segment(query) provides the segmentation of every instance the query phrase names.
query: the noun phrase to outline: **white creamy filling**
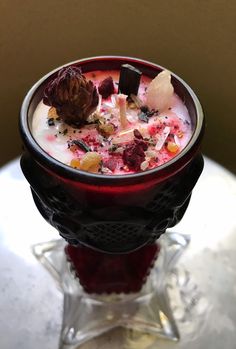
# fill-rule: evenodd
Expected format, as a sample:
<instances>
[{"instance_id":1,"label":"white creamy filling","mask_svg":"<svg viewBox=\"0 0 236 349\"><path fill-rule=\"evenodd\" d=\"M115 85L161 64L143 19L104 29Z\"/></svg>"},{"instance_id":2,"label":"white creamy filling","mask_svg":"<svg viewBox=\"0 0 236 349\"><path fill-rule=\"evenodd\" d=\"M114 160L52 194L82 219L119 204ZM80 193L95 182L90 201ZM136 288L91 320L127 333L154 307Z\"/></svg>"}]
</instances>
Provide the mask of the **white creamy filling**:
<instances>
[{"instance_id":1,"label":"white creamy filling","mask_svg":"<svg viewBox=\"0 0 236 349\"><path fill-rule=\"evenodd\" d=\"M68 142L75 139L81 139L87 136L92 136L97 137L98 133L94 125L86 126L80 129L76 129L64 123L56 121L54 126L48 126L48 112L50 108L41 101L34 112L32 124L32 133L37 142L49 155L62 162L69 165L75 155L68 147ZM144 137L149 136L149 128L153 125L155 125L158 120L162 123L167 123L167 127L164 127L164 130L170 132L168 124L177 121L181 125L180 129L183 134L181 137L174 136L174 141L178 146L180 151L187 145L192 135L191 120L187 108L178 96L174 94L170 102L171 110L167 110L155 116L150 117L148 124L139 120L137 115L140 110L134 109L127 109L127 117L129 124L126 130L122 130L119 124L119 109L114 104L114 98L111 100L103 100L101 106L101 110L105 109L107 111L101 113L105 118L109 118L111 122L118 126L116 133L110 137L111 141L117 137L117 134L134 129L138 129ZM156 135L157 146L148 150L155 150L159 160L157 166L173 158L174 154L169 154L163 150L166 135ZM145 88L149 85L150 79L143 76L139 90L139 97L145 104ZM97 86L106 76L112 76L115 82L118 80L118 72L103 73L99 75L99 79L94 80ZM98 152L106 159L108 155L107 150L109 146L99 147ZM123 173L123 170L117 170L115 174ZM128 131L126 136L123 135L123 139L130 136ZM92 79L91 72L87 77Z\"/></svg>"}]
</instances>

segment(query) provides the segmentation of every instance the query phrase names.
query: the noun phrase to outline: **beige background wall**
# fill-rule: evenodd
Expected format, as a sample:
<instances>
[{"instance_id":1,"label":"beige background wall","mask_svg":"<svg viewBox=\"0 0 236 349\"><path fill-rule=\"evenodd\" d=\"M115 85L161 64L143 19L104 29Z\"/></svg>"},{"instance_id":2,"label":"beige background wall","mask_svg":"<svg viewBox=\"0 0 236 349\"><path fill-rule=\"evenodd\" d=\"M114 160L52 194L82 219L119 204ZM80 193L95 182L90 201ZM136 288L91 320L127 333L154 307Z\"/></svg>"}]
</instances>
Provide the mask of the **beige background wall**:
<instances>
[{"instance_id":1,"label":"beige background wall","mask_svg":"<svg viewBox=\"0 0 236 349\"><path fill-rule=\"evenodd\" d=\"M188 82L198 94L204 108L207 120L207 128L203 149L206 154L236 172L236 147L235 143L236 127L236 0L165 0L161 1L149 0L36 0L0 0L0 88L1 112L0 165L21 153L21 142L17 131L18 113L23 97L30 86L39 78L53 68L76 59L94 55L114 54L135 56L156 62L174 71Z\"/></svg>"}]
</instances>

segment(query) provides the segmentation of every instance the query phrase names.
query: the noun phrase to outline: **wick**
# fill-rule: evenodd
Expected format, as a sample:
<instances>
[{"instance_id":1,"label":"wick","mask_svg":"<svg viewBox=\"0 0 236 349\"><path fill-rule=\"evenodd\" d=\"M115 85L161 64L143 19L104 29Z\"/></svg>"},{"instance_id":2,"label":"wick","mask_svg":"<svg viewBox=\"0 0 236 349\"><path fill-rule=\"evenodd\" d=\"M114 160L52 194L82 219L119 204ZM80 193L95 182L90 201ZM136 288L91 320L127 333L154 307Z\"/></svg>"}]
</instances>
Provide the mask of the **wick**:
<instances>
[{"instance_id":1,"label":"wick","mask_svg":"<svg viewBox=\"0 0 236 349\"><path fill-rule=\"evenodd\" d=\"M119 107L120 115L120 121L122 128L125 128L127 126L128 122L126 115L126 101L127 95L122 94L118 94L117 97L117 103Z\"/></svg>"}]
</instances>

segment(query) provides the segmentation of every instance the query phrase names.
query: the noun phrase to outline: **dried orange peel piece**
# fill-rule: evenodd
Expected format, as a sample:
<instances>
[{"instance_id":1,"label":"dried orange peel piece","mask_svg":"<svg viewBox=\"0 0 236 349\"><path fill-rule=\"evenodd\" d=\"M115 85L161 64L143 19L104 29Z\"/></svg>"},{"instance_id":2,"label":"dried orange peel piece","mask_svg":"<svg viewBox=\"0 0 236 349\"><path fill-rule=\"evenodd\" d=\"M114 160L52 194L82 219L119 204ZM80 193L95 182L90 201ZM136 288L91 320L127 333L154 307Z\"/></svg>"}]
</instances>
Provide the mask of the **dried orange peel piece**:
<instances>
[{"instance_id":1,"label":"dried orange peel piece","mask_svg":"<svg viewBox=\"0 0 236 349\"><path fill-rule=\"evenodd\" d=\"M96 152L88 152L81 158L80 163L80 169L86 171L96 173L98 172L102 158L101 155Z\"/></svg>"}]
</instances>

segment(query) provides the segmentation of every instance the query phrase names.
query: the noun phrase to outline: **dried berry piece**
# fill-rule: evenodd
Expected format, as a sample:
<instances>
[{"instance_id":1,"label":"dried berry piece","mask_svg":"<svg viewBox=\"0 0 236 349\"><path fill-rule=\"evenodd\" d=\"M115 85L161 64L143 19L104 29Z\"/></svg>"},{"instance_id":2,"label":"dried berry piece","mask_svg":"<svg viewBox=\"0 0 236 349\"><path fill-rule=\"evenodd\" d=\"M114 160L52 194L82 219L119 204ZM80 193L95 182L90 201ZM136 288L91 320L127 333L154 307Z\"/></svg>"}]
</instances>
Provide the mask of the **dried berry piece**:
<instances>
[{"instance_id":1,"label":"dried berry piece","mask_svg":"<svg viewBox=\"0 0 236 349\"><path fill-rule=\"evenodd\" d=\"M45 88L43 100L44 104L55 107L57 113L65 123L78 127L86 123L87 117L96 109L99 100L97 91L92 81L87 81L85 77L83 76L80 67L72 66L62 68L59 72L57 76L54 80L50 81L46 88Z\"/></svg>"},{"instance_id":2,"label":"dried berry piece","mask_svg":"<svg viewBox=\"0 0 236 349\"><path fill-rule=\"evenodd\" d=\"M143 148L136 144L130 144L125 147L123 154L123 158L124 164L128 166L129 169L136 170L136 171L140 170L140 166L141 164L145 159L145 154Z\"/></svg>"},{"instance_id":3,"label":"dried berry piece","mask_svg":"<svg viewBox=\"0 0 236 349\"><path fill-rule=\"evenodd\" d=\"M114 94L114 86L112 77L109 77L105 79L100 83L98 88L99 94L101 94L103 98L107 98L111 95Z\"/></svg>"},{"instance_id":4,"label":"dried berry piece","mask_svg":"<svg viewBox=\"0 0 236 349\"><path fill-rule=\"evenodd\" d=\"M136 170L136 171L140 170L140 166L141 164L145 159L145 152L148 148L147 144L143 139L142 135L140 134L142 138L135 138L133 143L126 146L123 153L123 158L124 164L128 166L129 169ZM139 130L136 130L136 134L138 135Z\"/></svg>"},{"instance_id":5,"label":"dried berry piece","mask_svg":"<svg viewBox=\"0 0 236 349\"><path fill-rule=\"evenodd\" d=\"M125 64L121 66L121 68L119 82L119 88L118 86L119 93L121 93L130 96L131 94L136 95L138 94L138 91L141 77L142 73L137 69L131 65L127 64Z\"/></svg>"}]
</instances>

